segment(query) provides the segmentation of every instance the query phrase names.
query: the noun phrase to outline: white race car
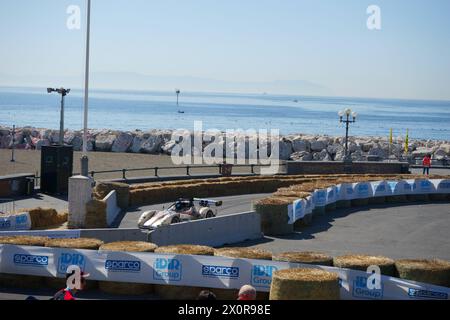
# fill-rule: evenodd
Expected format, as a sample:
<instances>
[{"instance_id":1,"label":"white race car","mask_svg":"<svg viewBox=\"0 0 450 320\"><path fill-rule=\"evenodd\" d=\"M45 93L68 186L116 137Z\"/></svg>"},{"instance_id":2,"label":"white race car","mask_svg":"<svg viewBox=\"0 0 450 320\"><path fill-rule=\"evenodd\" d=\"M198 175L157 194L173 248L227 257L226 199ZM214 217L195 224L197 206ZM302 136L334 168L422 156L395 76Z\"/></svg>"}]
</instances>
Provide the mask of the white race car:
<instances>
[{"instance_id":1,"label":"white race car","mask_svg":"<svg viewBox=\"0 0 450 320\"><path fill-rule=\"evenodd\" d=\"M144 212L140 217L138 221L138 228L152 230L161 226L173 224L181 222L215 217L217 214L217 209L212 207L213 205L217 207L222 205L222 201L218 201L206 199L186 199L183 198L179 199L167 209L160 211L153 210Z\"/></svg>"}]
</instances>

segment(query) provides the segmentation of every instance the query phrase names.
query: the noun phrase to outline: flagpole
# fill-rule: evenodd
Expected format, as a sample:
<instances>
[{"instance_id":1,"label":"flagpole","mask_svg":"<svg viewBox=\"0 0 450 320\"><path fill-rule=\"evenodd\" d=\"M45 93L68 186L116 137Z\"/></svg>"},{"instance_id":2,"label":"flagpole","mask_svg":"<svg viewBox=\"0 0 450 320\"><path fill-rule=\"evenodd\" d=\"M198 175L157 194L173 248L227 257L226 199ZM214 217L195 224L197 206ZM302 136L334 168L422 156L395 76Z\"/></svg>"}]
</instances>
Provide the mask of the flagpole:
<instances>
[{"instance_id":1,"label":"flagpole","mask_svg":"<svg viewBox=\"0 0 450 320\"><path fill-rule=\"evenodd\" d=\"M87 143L88 119L88 109L89 87L89 67L90 59L89 61L90 51L90 18L91 4L91 0L87 0L87 11L86 48L85 76L85 84L84 107L84 120L83 143L83 154L81 160L81 174L84 176L88 176L88 166Z\"/></svg>"}]
</instances>

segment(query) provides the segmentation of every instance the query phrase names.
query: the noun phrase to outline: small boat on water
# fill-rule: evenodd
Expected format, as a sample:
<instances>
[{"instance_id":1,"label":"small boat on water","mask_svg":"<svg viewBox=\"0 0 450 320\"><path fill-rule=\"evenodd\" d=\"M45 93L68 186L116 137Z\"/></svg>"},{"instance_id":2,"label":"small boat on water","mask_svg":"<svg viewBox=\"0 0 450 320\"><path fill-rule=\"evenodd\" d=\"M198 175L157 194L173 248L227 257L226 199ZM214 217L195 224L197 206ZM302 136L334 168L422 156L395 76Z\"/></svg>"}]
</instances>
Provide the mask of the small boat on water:
<instances>
[{"instance_id":1,"label":"small boat on water","mask_svg":"<svg viewBox=\"0 0 450 320\"><path fill-rule=\"evenodd\" d=\"M182 114L186 113L184 111L180 110L178 110L178 113Z\"/></svg>"}]
</instances>

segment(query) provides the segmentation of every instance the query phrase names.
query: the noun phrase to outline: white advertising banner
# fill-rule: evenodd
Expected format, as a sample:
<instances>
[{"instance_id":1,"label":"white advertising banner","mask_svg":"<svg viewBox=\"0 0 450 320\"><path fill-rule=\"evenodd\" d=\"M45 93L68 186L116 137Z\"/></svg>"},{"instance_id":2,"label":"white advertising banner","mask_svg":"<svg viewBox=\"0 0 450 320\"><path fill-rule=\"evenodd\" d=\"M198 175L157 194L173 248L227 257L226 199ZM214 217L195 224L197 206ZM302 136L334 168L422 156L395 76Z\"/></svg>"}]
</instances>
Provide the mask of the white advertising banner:
<instances>
[{"instance_id":1,"label":"white advertising banner","mask_svg":"<svg viewBox=\"0 0 450 320\"><path fill-rule=\"evenodd\" d=\"M412 184L406 181L401 180L399 181L387 181L387 183L391 190L392 195L395 196L402 195L406 195L411 194L412 190Z\"/></svg>"},{"instance_id":2,"label":"white advertising banner","mask_svg":"<svg viewBox=\"0 0 450 320\"><path fill-rule=\"evenodd\" d=\"M8 245L0 245L0 273L7 273L28 275L64 277L65 272L70 265L78 265L82 270L90 273L91 280L174 285L229 289L237 289L246 284L251 284L260 291L269 292L273 273L278 270L299 267L310 268L315 266L263 260L237 259L223 257L184 255L171 255L148 253L115 252L88 250L80 250L34 247L24 247ZM450 292L448 288L381 276L379 289L369 289L367 283L371 281L371 275L364 272L330 267L317 267L339 274L341 290L341 299L349 300L364 299L390 300L394 299L411 300L425 299L448 300Z\"/></svg>"},{"instance_id":3,"label":"white advertising banner","mask_svg":"<svg viewBox=\"0 0 450 320\"><path fill-rule=\"evenodd\" d=\"M436 193L443 194L450 194L450 180L445 179L441 180L439 180L435 179L437 180L432 180L433 185L434 184L436 191Z\"/></svg>"},{"instance_id":4,"label":"white advertising banner","mask_svg":"<svg viewBox=\"0 0 450 320\"><path fill-rule=\"evenodd\" d=\"M311 215L315 207L314 198L313 196L309 196L305 198L306 203L305 210L305 215Z\"/></svg>"},{"instance_id":5,"label":"white advertising banner","mask_svg":"<svg viewBox=\"0 0 450 320\"><path fill-rule=\"evenodd\" d=\"M15 215L0 215L0 231L6 231L23 230L27 230L31 229L31 220L30 216L28 212L24 213L23 213Z\"/></svg>"},{"instance_id":6,"label":"white advertising banner","mask_svg":"<svg viewBox=\"0 0 450 320\"><path fill-rule=\"evenodd\" d=\"M0 236L37 236L48 237L53 239L60 238L80 238L80 230L39 230L33 231L35 230L31 230L27 231L7 231L1 232L0 230Z\"/></svg>"},{"instance_id":7,"label":"white advertising banner","mask_svg":"<svg viewBox=\"0 0 450 320\"><path fill-rule=\"evenodd\" d=\"M386 181L377 181L375 182L371 182L373 193L373 197L381 197L388 196L392 195L391 189Z\"/></svg>"},{"instance_id":8,"label":"white advertising banner","mask_svg":"<svg viewBox=\"0 0 450 320\"><path fill-rule=\"evenodd\" d=\"M353 184L354 191L354 195L353 199L364 199L368 198L373 197L373 195L372 184L369 182L361 182Z\"/></svg>"},{"instance_id":9,"label":"white advertising banner","mask_svg":"<svg viewBox=\"0 0 450 320\"><path fill-rule=\"evenodd\" d=\"M327 188L327 198L326 203L327 205L330 204L337 202L338 196L338 190L337 186L334 186Z\"/></svg>"},{"instance_id":10,"label":"white advertising banner","mask_svg":"<svg viewBox=\"0 0 450 320\"><path fill-rule=\"evenodd\" d=\"M337 200L340 201L351 200L355 199L355 194L354 190L353 185L352 183L342 183L337 186L338 191L337 189L338 196Z\"/></svg>"},{"instance_id":11,"label":"white advertising banner","mask_svg":"<svg viewBox=\"0 0 450 320\"><path fill-rule=\"evenodd\" d=\"M313 195L314 199L314 203L315 207L322 207L326 206L327 202L327 189L318 189L314 191Z\"/></svg>"},{"instance_id":12,"label":"white advertising banner","mask_svg":"<svg viewBox=\"0 0 450 320\"><path fill-rule=\"evenodd\" d=\"M305 214L306 202L308 202L304 199L300 199L293 202L293 218L294 222L300 219L304 218Z\"/></svg>"},{"instance_id":13,"label":"white advertising banner","mask_svg":"<svg viewBox=\"0 0 450 320\"><path fill-rule=\"evenodd\" d=\"M412 186L411 189L411 193L414 194L432 194L436 192L436 190L435 186L431 180L425 179L417 179L415 180L407 180L408 183Z\"/></svg>"}]
</instances>

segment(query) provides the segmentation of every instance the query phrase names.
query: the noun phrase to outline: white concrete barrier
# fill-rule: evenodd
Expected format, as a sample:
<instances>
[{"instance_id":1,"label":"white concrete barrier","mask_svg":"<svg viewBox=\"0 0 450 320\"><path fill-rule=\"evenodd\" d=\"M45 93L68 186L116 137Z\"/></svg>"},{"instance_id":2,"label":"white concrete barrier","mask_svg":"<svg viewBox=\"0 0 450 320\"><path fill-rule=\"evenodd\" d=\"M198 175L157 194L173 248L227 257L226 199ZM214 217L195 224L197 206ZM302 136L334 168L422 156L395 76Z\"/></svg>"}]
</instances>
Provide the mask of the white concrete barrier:
<instances>
[{"instance_id":1,"label":"white concrete barrier","mask_svg":"<svg viewBox=\"0 0 450 320\"><path fill-rule=\"evenodd\" d=\"M260 215L255 212L247 212L224 216L174 224L168 226L164 226L150 232L147 240L160 246L179 244L190 244L214 246L220 246L239 242L247 240L259 239L263 237L261 230L261 220Z\"/></svg>"},{"instance_id":2,"label":"white concrete barrier","mask_svg":"<svg viewBox=\"0 0 450 320\"><path fill-rule=\"evenodd\" d=\"M117 194L115 190L113 190L102 200L106 203L107 209L106 207L107 215L107 223L108 227L112 227L112 226L114 222L117 218L121 211L122 210L118 207L117 200Z\"/></svg>"}]
</instances>

